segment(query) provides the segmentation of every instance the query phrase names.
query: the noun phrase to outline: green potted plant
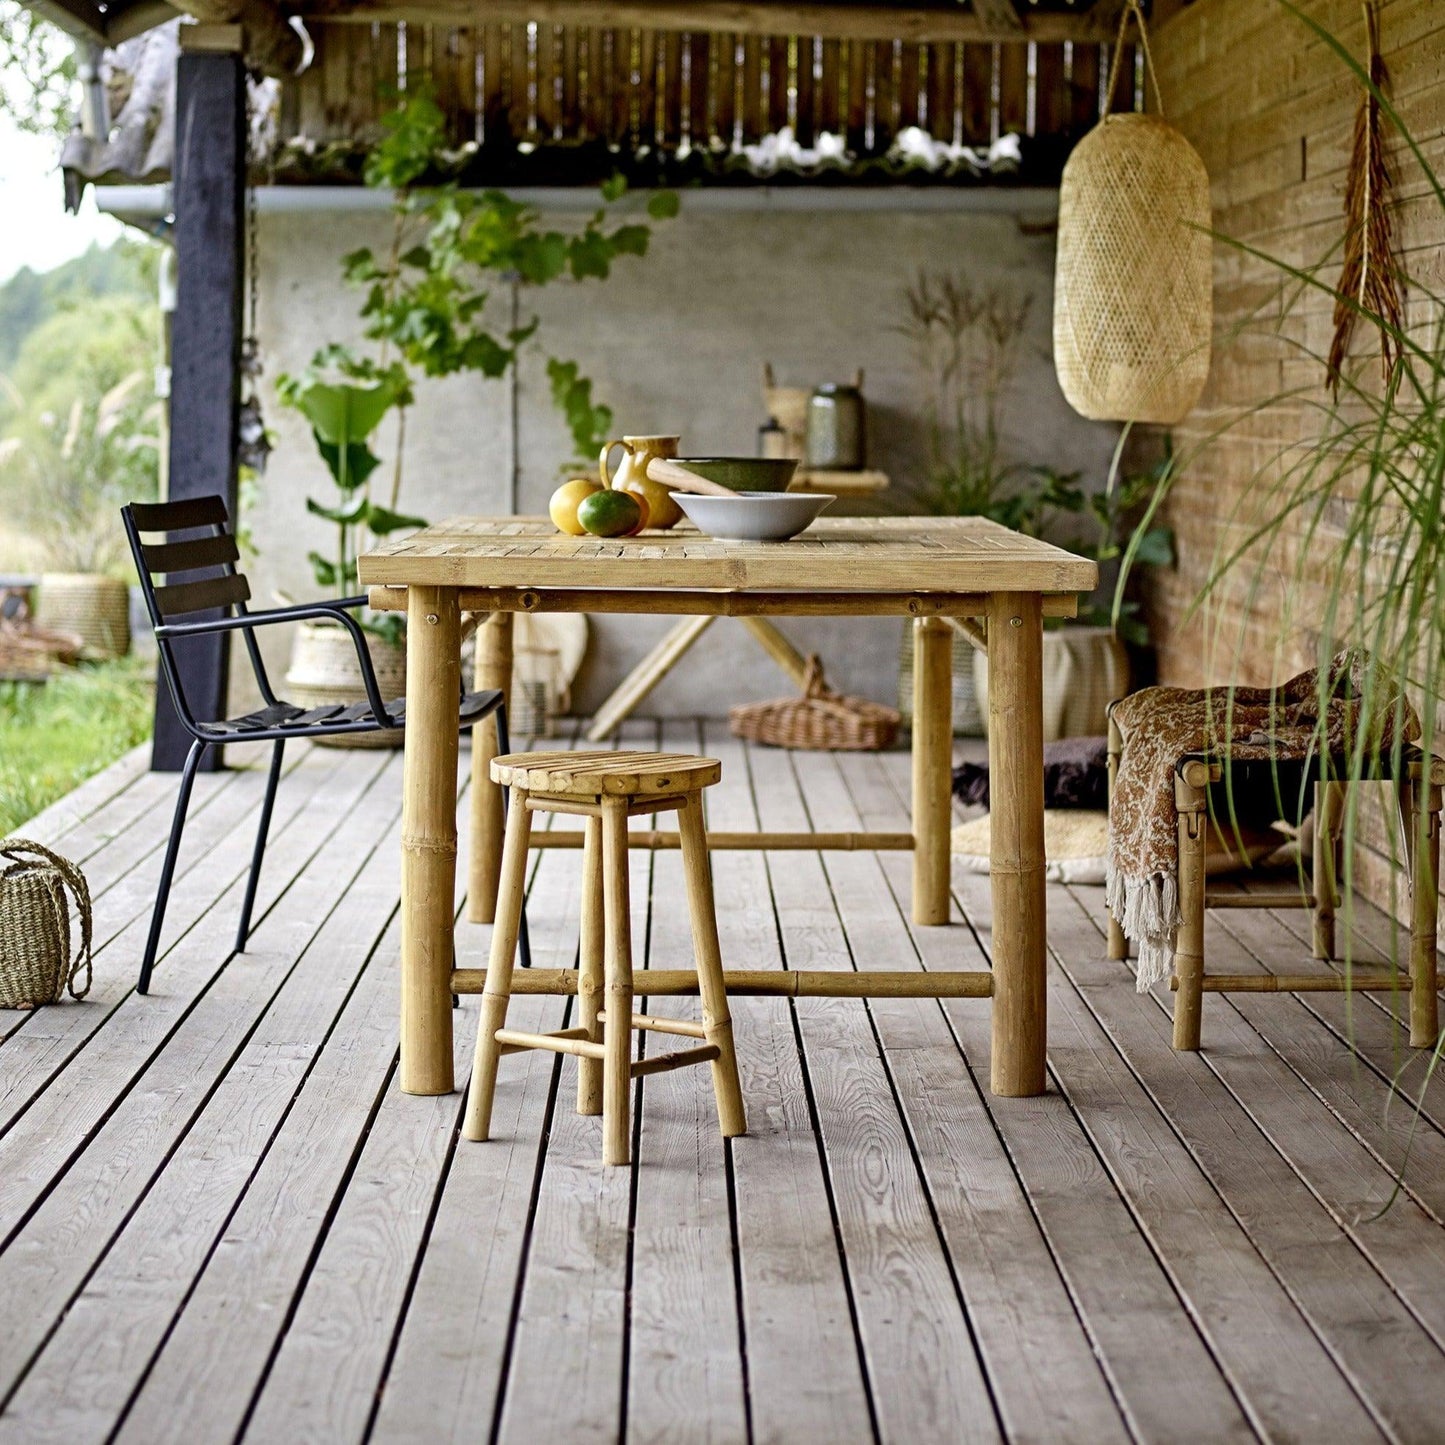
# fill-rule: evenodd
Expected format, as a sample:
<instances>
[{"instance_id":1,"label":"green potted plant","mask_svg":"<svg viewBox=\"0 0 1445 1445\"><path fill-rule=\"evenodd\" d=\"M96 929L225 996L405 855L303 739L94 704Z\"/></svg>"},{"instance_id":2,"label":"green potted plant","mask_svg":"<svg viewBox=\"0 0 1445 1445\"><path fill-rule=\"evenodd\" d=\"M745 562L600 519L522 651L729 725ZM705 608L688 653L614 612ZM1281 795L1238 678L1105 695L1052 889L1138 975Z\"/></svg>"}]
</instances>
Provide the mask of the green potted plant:
<instances>
[{"instance_id":1,"label":"green potted plant","mask_svg":"<svg viewBox=\"0 0 1445 1445\"><path fill-rule=\"evenodd\" d=\"M125 501L155 496L158 470L158 405L146 390L146 374L135 370L99 394L81 393L60 411L33 407L7 382L8 399L19 414L9 436L0 442L0 476L11 478L19 519L49 564L40 581L37 620L54 630L79 636L88 656L103 660L125 655L130 648L129 595L116 512Z\"/></svg>"},{"instance_id":2,"label":"green potted plant","mask_svg":"<svg viewBox=\"0 0 1445 1445\"><path fill-rule=\"evenodd\" d=\"M1087 495L1078 488L1076 475L1051 475L1025 531L1046 524L1071 551L1089 557L1100 566L1100 586L1081 606L1076 620L1046 627L1043 649L1045 740L1103 733L1109 704L1128 693L1130 681L1129 647L1142 648L1149 640L1138 592L1145 566L1172 566L1175 557L1173 532L1156 520L1156 505L1172 473L1173 456L1167 451L1152 467L1119 475L1117 463L1103 491ZM975 651L971 663L975 692L986 717L988 665L986 653ZM1125 557L1130 560L1127 591L1117 585ZM1084 530L1064 520L1070 516L1081 518Z\"/></svg>"},{"instance_id":3,"label":"green potted plant","mask_svg":"<svg viewBox=\"0 0 1445 1445\"><path fill-rule=\"evenodd\" d=\"M353 596L357 586L357 558L371 539L382 538L398 530L423 526L425 520L396 510L399 473L395 474L389 506L372 499L372 480L381 460L370 448L370 438L389 411L406 407L412 395L404 367L376 368L335 350L319 354L316 364L300 377L283 376L277 386L283 400L307 418L320 456L335 487L334 497L324 502L308 498L307 511L334 526L334 543L329 552L314 550L308 555L317 585L341 600ZM307 707L358 700L362 685L352 635L336 623L314 622L299 625L286 680L289 697ZM401 696L405 688L405 651L402 619L396 614L362 615L361 621L383 697ZM400 740L399 730L327 739L346 746L396 746Z\"/></svg>"}]
</instances>

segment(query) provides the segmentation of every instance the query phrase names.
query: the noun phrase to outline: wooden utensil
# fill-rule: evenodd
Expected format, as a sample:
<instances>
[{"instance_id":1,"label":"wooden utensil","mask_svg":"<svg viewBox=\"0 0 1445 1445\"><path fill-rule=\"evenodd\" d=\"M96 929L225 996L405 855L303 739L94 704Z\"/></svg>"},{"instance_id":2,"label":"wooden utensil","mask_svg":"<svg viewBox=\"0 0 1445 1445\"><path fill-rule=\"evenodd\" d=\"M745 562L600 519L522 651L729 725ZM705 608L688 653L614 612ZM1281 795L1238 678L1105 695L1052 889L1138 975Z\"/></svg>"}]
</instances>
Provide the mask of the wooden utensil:
<instances>
[{"instance_id":1,"label":"wooden utensil","mask_svg":"<svg viewBox=\"0 0 1445 1445\"><path fill-rule=\"evenodd\" d=\"M675 490L713 496L734 497L738 494L726 487L708 480L664 458L654 456L648 463L647 474L651 480L667 485Z\"/></svg>"}]
</instances>

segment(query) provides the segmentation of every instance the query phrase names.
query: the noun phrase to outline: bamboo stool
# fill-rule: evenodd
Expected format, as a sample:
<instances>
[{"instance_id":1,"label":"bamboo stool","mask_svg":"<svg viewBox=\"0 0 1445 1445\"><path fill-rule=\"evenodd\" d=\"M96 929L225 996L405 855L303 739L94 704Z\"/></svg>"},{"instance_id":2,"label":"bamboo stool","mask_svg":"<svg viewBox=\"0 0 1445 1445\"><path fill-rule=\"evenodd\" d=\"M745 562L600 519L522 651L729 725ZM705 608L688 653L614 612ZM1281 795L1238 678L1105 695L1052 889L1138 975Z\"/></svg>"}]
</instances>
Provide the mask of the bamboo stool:
<instances>
[{"instance_id":1,"label":"bamboo stool","mask_svg":"<svg viewBox=\"0 0 1445 1445\"><path fill-rule=\"evenodd\" d=\"M746 1126L719 946L700 791L720 780L721 764L716 760L676 754L632 752L502 754L491 762L491 779L511 789L497 907L463 1133L470 1140L487 1140L500 1055L530 1048L573 1054L579 1058L578 1113L603 1116L603 1164L626 1165L630 1158L632 1078L710 1061L722 1136L742 1135ZM539 1035L505 1027L523 902L532 812L579 814L586 818L578 995L581 1023L576 1027ZM629 816L662 811L677 812L703 1016L702 1024L634 1014L629 892ZM632 1031L662 1032L702 1041L697 1046L633 1062Z\"/></svg>"},{"instance_id":2,"label":"bamboo stool","mask_svg":"<svg viewBox=\"0 0 1445 1445\"><path fill-rule=\"evenodd\" d=\"M1436 957L1440 834L1445 761L1408 749L1395 785L1411 893L1411 922L1408 970L1352 967L1342 975L1287 973L1252 975L1209 974L1204 967L1205 912L1211 908L1260 909L1301 908L1311 911L1314 959L1337 959L1336 932L1346 781L1326 779L1315 783L1315 820L1310 888L1278 893L1232 892L1207 888L1205 862L1210 789L1226 776L1222 760L1194 756L1180 762L1173 782L1177 820L1180 924L1170 988L1176 994L1173 1018L1173 1048L1182 1051L1199 1050L1204 993L1378 990L1408 990L1410 1002L1410 1044L1417 1048L1434 1048L1439 1036ZM1128 942L1117 920L1108 918L1108 958L1122 961L1129 957ZM1111 787L1123 742L1112 717L1109 722L1108 763Z\"/></svg>"}]
</instances>

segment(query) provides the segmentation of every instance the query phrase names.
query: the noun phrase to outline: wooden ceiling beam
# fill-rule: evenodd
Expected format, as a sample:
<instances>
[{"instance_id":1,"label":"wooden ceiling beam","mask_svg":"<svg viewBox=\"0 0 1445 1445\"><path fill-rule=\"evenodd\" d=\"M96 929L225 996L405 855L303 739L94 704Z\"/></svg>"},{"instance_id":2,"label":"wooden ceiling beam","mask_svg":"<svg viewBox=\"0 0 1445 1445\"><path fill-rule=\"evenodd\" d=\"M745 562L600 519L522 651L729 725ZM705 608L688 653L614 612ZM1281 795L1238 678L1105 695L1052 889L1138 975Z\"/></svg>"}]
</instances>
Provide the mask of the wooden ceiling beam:
<instances>
[{"instance_id":1,"label":"wooden ceiling beam","mask_svg":"<svg viewBox=\"0 0 1445 1445\"><path fill-rule=\"evenodd\" d=\"M76 38L104 44L108 42L106 15L90 0L25 0L26 6L45 19Z\"/></svg>"},{"instance_id":2,"label":"wooden ceiling beam","mask_svg":"<svg viewBox=\"0 0 1445 1445\"><path fill-rule=\"evenodd\" d=\"M820 36L827 39L900 40L915 42L1095 42L1114 38L1112 24L1102 24L1091 14L1018 14L1007 0L975 0L974 10L955 5L930 7L819 3L815 0L287 0L287 10L306 19L361 23L406 21L461 26L527 22L608 28L635 28L677 32Z\"/></svg>"},{"instance_id":3,"label":"wooden ceiling beam","mask_svg":"<svg viewBox=\"0 0 1445 1445\"><path fill-rule=\"evenodd\" d=\"M176 0L178 7L188 15L207 25L239 25L242 31L244 54L248 63L268 74L283 77L299 72L305 55L305 43L274 0Z\"/></svg>"}]
</instances>

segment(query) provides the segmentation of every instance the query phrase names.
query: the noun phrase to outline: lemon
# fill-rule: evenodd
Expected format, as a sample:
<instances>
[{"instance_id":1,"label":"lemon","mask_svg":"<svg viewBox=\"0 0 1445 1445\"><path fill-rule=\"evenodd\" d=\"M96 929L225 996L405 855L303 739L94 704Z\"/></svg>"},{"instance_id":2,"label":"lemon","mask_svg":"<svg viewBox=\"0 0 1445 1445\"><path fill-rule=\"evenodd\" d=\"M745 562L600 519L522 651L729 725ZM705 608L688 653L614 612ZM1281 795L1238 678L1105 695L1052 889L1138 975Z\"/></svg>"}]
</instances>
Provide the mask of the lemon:
<instances>
[{"instance_id":1,"label":"lemon","mask_svg":"<svg viewBox=\"0 0 1445 1445\"><path fill-rule=\"evenodd\" d=\"M580 505L590 496L602 489L598 480L586 477L578 477L568 481L556 489L549 502L549 514L555 526L563 533L573 536L585 536L587 529L578 518Z\"/></svg>"},{"instance_id":2,"label":"lemon","mask_svg":"<svg viewBox=\"0 0 1445 1445\"><path fill-rule=\"evenodd\" d=\"M635 534L646 521L639 499L626 492L599 488L582 500L576 511L577 521L585 532L601 537L617 537Z\"/></svg>"}]
</instances>

